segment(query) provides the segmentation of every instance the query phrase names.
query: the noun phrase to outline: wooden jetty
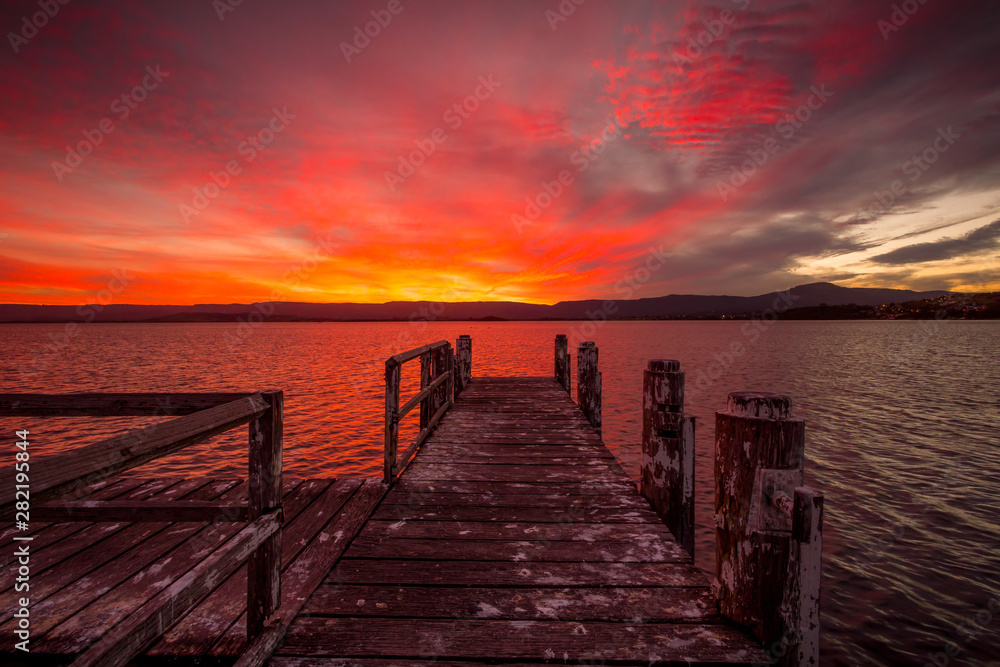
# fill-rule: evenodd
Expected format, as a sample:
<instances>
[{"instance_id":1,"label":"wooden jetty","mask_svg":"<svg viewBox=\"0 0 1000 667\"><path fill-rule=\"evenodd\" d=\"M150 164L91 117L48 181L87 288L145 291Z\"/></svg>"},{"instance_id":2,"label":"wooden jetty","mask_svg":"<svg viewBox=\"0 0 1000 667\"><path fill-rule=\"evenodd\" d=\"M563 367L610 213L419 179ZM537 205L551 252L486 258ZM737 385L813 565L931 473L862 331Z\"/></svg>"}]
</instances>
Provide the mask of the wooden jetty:
<instances>
[{"instance_id":1,"label":"wooden jetty","mask_svg":"<svg viewBox=\"0 0 1000 667\"><path fill-rule=\"evenodd\" d=\"M642 477L637 488L601 441L601 378L596 345L584 342L577 351L576 402L571 399L571 360L564 335L556 338L553 374L545 377L472 377L472 339L462 336L453 348L446 340L393 356L386 363L384 475L379 479L283 479L281 472L282 393L0 395L0 414L33 417L53 415L170 415L178 418L69 453L32 461L30 528L3 524L0 567L14 572L21 545L31 549L29 623L22 623L11 576L0 591L0 660L7 664L222 664L318 667L322 665L511 664L818 664L818 617L822 498L803 484L804 425L790 415L787 397L735 393L717 419L716 476L717 572L713 584L693 565L694 419L683 413L683 373L675 361L653 360L645 372ZM119 473L241 424L250 424L249 479L144 479ZM399 398L400 367L419 358L422 390L403 403ZM400 453L397 424L412 411L421 428L415 441ZM19 508L4 495L0 518L10 521ZM18 479L4 470L0 484L12 489ZM14 647L30 635L30 655Z\"/></svg>"}]
</instances>

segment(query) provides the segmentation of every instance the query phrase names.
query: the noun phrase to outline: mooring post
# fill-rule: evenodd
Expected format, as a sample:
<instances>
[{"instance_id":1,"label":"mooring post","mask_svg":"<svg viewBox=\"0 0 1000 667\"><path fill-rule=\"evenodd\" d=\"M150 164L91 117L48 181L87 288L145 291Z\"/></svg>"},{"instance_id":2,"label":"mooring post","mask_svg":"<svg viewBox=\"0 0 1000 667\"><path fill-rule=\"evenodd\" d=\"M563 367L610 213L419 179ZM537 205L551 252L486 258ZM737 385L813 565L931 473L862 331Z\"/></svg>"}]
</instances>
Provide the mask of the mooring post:
<instances>
[{"instance_id":1,"label":"mooring post","mask_svg":"<svg viewBox=\"0 0 1000 667\"><path fill-rule=\"evenodd\" d=\"M695 417L684 414L684 374L677 360L650 360L644 374L642 452L639 489L682 547L693 559L694 551L694 469Z\"/></svg>"},{"instance_id":2,"label":"mooring post","mask_svg":"<svg viewBox=\"0 0 1000 667\"><path fill-rule=\"evenodd\" d=\"M587 419L600 435L602 424L601 374L598 369L598 348L594 342L581 342L578 347L577 366L578 385L577 390L577 402Z\"/></svg>"},{"instance_id":3,"label":"mooring post","mask_svg":"<svg viewBox=\"0 0 1000 667\"><path fill-rule=\"evenodd\" d=\"M564 389L569 393L570 391L570 373L571 367L568 352L568 340L566 335L561 334L556 336L555 341L555 357L554 372L555 378Z\"/></svg>"},{"instance_id":4,"label":"mooring post","mask_svg":"<svg viewBox=\"0 0 1000 667\"><path fill-rule=\"evenodd\" d=\"M457 398L471 380L472 356L472 343L470 335L460 335L456 342L455 352L456 356L455 383L454 397Z\"/></svg>"},{"instance_id":5,"label":"mooring post","mask_svg":"<svg viewBox=\"0 0 1000 667\"><path fill-rule=\"evenodd\" d=\"M821 563L823 497L804 486L804 420L792 418L789 398L782 395L746 392L729 394L728 410L717 412L715 465L716 579L713 585L722 615L752 628L779 665L793 666L818 665L820 567Z\"/></svg>"}]
</instances>

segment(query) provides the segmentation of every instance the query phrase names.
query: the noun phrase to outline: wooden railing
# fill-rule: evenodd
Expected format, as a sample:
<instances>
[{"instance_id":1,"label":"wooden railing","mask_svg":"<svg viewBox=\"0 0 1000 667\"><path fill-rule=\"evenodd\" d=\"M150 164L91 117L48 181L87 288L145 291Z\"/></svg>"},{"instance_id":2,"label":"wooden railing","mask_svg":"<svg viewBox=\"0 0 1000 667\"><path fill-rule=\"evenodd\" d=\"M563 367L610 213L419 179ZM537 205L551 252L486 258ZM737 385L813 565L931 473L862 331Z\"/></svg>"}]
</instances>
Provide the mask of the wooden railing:
<instances>
[{"instance_id":1,"label":"wooden railing","mask_svg":"<svg viewBox=\"0 0 1000 667\"><path fill-rule=\"evenodd\" d=\"M455 358L451 343L443 340L392 356L386 361L385 387L384 481L391 485L444 414L453 403L455 375ZM421 391L400 406L400 380L402 363L420 358L421 370ZM397 456L399 429L399 421L419 404L420 410L420 433L401 456ZM471 342L469 353L471 374Z\"/></svg>"},{"instance_id":2,"label":"wooden railing","mask_svg":"<svg viewBox=\"0 0 1000 667\"><path fill-rule=\"evenodd\" d=\"M11 465L0 472L0 488L11 490L23 482L30 490L30 510L20 511L16 499L0 503L0 521L231 521L247 523L243 529L96 642L72 664L77 665L124 665L148 647L173 623L247 562L247 633L250 640L262 632L265 620L280 605L280 585L282 502L282 391L264 391L256 393L126 394L98 393L74 394L0 394L0 417L95 416L182 416L35 461L29 456L19 471ZM148 502L76 501L65 497L102 480L203 441L244 424L249 424L249 498L247 503L191 501Z\"/></svg>"}]
</instances>

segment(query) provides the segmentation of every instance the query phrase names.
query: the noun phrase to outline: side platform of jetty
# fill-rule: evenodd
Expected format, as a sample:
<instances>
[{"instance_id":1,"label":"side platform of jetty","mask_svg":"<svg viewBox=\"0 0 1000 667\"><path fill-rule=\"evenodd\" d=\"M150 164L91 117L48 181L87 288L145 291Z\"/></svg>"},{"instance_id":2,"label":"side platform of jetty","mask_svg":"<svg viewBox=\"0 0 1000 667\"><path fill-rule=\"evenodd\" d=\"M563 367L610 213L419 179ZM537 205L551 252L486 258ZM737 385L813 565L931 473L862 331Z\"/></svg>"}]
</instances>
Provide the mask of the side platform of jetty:
<instances>
[{"instance_id":1,"label":"side platform of jetty","mask_svg":"<svg viewBox=\"0 0 1000 667\"><path fill-rule=\"evenodd\" d=\"M565 336L556 337L553 374L546 377L474 377L471 340L465 336L394 355L386 363L384 473L379 479L290 479L281 474L283 394L0 394L0 414L20 417L161 415L178 417L64 454L28 461L31 487L30 517L17 517L22 505L1 500L0 569L16 572L20 550L30 549L30 592L20 593L9 576L0 590L0 659L6 664L221 664L317 667L322 665L515 664L818 664L822 497L804 485L804 424L791 416L787 397L736 393L717 416L716 471L717 574L713 582L694 566L694 419L683 412L683 374L676 361L652 360L644 375L643 473L637 486L602 442L601 383L596 345L583 342L577 351L575 385ZM142 479L123 472L237 426L249 424L250 473L247 479ZM421 390L402 403L399 393L401 365L420 360ZM401 451L398 423L410 414L420 425L419 436ZM4 470L0 483L12 489L22 479ZM30 654L17 649L18 641L30 641Z\"/></svg>"}]
</instances>

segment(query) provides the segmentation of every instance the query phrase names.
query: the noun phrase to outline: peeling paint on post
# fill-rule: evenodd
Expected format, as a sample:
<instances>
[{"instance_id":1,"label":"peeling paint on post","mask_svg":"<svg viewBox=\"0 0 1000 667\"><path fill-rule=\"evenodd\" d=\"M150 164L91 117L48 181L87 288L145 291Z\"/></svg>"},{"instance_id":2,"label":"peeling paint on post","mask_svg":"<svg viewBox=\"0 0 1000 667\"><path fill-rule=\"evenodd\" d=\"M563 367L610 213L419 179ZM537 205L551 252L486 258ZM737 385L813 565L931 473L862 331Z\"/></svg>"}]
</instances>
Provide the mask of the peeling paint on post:
<instances>
[{"instance_id":1,"label":"peeling paint on post","mask_svg":"<svg viewBox=\"0 0 1000 667\"><path fill-rule=\"evenodd\" d=\"M713 585L722 615L752 628L767 649L777 645L778 664L789 666L817 664L819 624L819 552L821 548L822 498L804 486L804 421L792 417L789 397L775 394L746 392L729 394L728 410L716 412L715 490L716 534L716 579ZM771 518L777 511L779 493L795 497L791 520L782 526Z\"/></svg>"},{"instance_id":2,"label":"peeling paint on post","mask_svg":"<svg viewBox=\"0 0 1000 667\"><path fill-rule=\"evenodd\" d=\"M555 341L555 359L554 370L555 378L564 389L569 393L570 391L570 371L571 367L568 352L568 340L566 335L561 334L556 336Z\"/></svg>"},{"instance_id":3,"label":"peeling paint on post","mask_svg":"<svg viewBox=\"0 0 1000 667\"><path fill-rule=\"evenodd\" d=\"M431 352L433 361L432 379L436 379L445 373L450 372L449 359L451 350L449 346L436 348ZM445 402L450 401L451 397L446 381L444 384L438 386L432 393L432 399L430 415L432 416Z\"/></svg>"},{"instance_id":4,"label":"peeling paint on post","mask_svg":"<svg viewBox=\"0 0 1000 667\"><path fill-rule=\"evenodd\" d=\"M456 341L455 352L456 356L455 383L454 396L457 400L458 397L471 380L472 356L472 343L470 335L461 335Z\"/></svg>"},{"instance_id":5,"label":"peeling paint on post","mask_svg":"<svg viewBox=\"0 0 1000 667\"><path fill-rule=\"evenodd\" d=\"M577 393L577 401L580 408L594 429L600 434L602 426L601 374L598 369L598 348L594 342L581 342L578 348L577 369L578 380Z\"/></svg>"},{"instance_id":6,"label":"peeling paint on post","mask_svg":"<svg viewBox=\"0 0 1000 667\"><path fill-rule=\"evenodd\" d=\"M644 373L643 392L643 422L642 455L639 490L649 502L682 547L693 559L694 551L694 449L695 417L683 414L684 394L684 375L677 360L650 360Z\"/></svg>"},{"instance_id":7,"label":"peeling paint on post","mask_svg":"<svg viewBox=\"0 0 1000 667\"><path fill-rule=\"evenodd\" d=\"M385 400L384 463L384 482L391 485L394 479L393 468L396 462L399 430L397 413L399 404L400 366L398 362L391 358L386 361L385 379L386 383Z\"/></svg>"}]
</instances>

